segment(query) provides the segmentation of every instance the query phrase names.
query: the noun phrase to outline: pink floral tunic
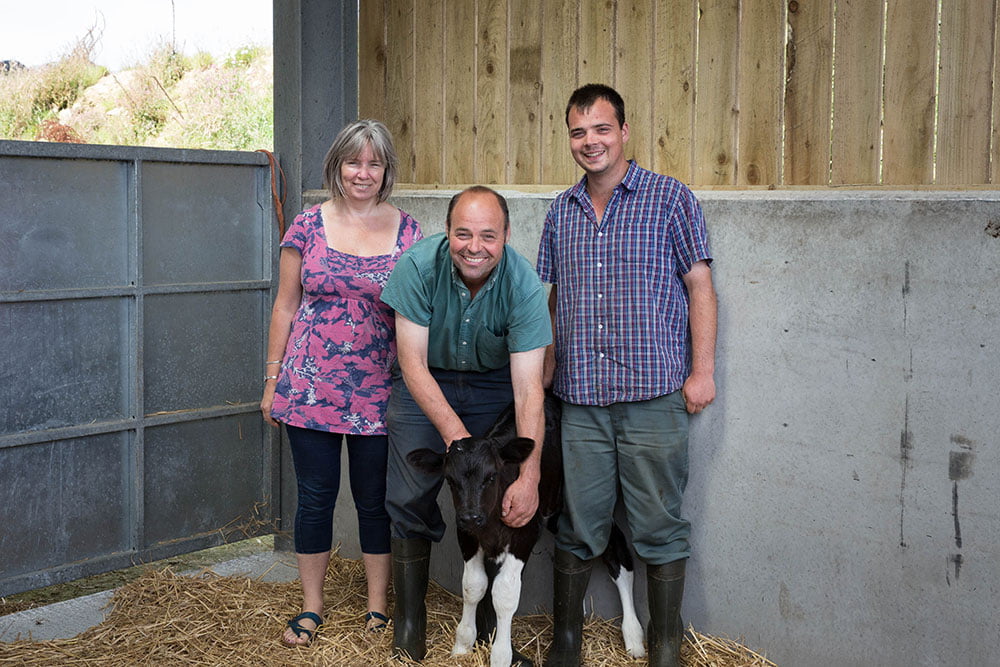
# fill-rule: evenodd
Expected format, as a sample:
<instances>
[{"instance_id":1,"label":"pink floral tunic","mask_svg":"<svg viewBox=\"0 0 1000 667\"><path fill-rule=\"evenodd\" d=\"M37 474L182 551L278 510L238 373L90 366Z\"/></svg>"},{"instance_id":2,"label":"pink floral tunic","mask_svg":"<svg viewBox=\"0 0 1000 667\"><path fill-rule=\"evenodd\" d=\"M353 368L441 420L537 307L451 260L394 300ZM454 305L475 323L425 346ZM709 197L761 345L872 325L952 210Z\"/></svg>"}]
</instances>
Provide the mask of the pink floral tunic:
<instances>
[{"instance_id":1,"label":"pink floral tunic","mask_svg":"<svg viewBox=\"0 0 1000 667\"><path fill-rule=\"evenodd\" d=\"M380 300L381 292L399 256L422 236L418 222L401 210L396 246L391 254L371 257L349 255L330 248L327 243L320 206L299 213L285 235L280 247L296 248L302 256L301 281L303 290L301 303L292 324L276 389L271 414L276 420L298 427L340 433L367 435L386 434L384 418L391 383L390 368L396 356L394 311Z\"/></svg>"}]
</instances>

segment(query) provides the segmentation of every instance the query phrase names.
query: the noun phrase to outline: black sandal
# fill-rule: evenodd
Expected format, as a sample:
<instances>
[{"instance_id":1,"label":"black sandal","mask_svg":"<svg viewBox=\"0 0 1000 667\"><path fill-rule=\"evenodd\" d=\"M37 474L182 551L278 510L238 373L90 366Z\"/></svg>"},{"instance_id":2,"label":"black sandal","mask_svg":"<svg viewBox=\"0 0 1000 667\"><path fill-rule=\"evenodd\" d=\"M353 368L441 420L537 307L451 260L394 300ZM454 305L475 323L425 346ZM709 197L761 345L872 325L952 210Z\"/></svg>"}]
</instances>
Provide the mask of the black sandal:
<instances>
[{"instance_id":1,"label":"black sandal","mask_svg":"<svg viewBox=\"0 0 1000 667\"><path fill-rule=\"evenodd\" d=\"M375 611L370 611L366 613L364 618L366 626L369 632L378 632L387 628L389 618L383 614ZM380 622L368 628L367 625L370 620L377 620Z\"/></svg>"},{"instance_id":2,"label":"black sandal","mask_svg":"<svg viewBox=\"0 0 1000 667\"><path fill-rule=\"evenodd\" d=\"M301 644L285 644L291 646L307 646L311 643L314 633L323 623L322 617L312 612L307 611L300 614L287 622L288 627L292 629L293 633L300 639L304 632L307 637L307 641ZM312 620L316 625L313 629L306 628L298 622L304 619Z\"/></svg>"}]
</instances>

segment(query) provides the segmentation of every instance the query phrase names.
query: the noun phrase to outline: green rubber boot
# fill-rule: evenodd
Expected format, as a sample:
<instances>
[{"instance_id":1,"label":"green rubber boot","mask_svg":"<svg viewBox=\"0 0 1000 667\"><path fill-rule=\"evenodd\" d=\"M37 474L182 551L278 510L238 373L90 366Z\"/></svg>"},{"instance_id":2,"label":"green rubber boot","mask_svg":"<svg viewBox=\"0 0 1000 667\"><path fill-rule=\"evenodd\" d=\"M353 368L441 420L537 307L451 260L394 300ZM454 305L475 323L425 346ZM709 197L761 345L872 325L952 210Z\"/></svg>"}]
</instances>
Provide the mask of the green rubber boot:
<instances>
[{"instance_id":1,"label":"green rubber boot","mask_svg":"<svg viewBox=\"0 0 1000 667\"><path fill-rule=\"evenodd\" d=\"M684 586L686 558L662 565L647 566L647 588L650 619L647 628L647 639L649 650L649 666L654 667L678 667L680 663L680 651L683 635L683 624L680 613Z\"/></svg>"},{"instance_id":2,"label":"green rubber boot","mask_svg":"<svg viewBox=\"0 0 1000 667\"><path fill-rule=\"evenodd\" d=\"M580 559L568 551L555 549L553 566L553 614L554 618L553 633L553 641L544 663L546 667L579 667L581 663L582 636L584 616L583 601L589 582L593 562Z\"/></svg>"}]
</instances>

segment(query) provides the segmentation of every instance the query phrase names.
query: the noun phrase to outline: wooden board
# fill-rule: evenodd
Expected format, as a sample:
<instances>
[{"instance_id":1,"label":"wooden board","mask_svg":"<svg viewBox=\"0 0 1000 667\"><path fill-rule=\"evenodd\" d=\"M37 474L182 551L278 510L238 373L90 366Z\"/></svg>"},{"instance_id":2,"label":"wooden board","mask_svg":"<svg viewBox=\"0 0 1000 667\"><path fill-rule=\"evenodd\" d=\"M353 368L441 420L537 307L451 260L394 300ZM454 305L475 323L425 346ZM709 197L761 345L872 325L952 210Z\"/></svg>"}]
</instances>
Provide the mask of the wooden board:
<instances>
[{"instance_id":1,"label":"wooden board","mask_svg":"<svg viewBox=\"0 0 1000 667\"><path fill-rule=\"evenodd\" d=\"M386 119L384 109L386 64L385 21L384 1L362 2L359 9L359 88L358 101L360 118Z\"/></svg>"},{"instance_id":2,"label":"wooden board","mask_svg":"<svg viewBox=\"0 0 1000 667\"><path fill-rule=\"evenodd\" d=\"M827 185L829 181L830 141L830 120L832 79L833 0L790 0L788 12L789 36L786 61L784 162L783 172L785 185Z\"/></svg>"},{"instance_id":3,"label":"wooden board","mask_svg":"<svg viewBox=\"0 0 1000 667\"><path fill-rule=\"evenodd\" d=\"M884 117L881 184L900 185L933 182L934 165L935 67L937 37L937 0L888 0L886 18L886 48L883 103Z\"/></svg>"},{"instance_id":4,"label":"wooden board","mask_svg":"<svg viewBox=\"0 0 1000 667\"><path fill-rule=\"evenodd\" d=\"M507 161L508 103L509 99L508 82L507 0L478 0L477 5L477 61L475 115L476 152L475 157L475 180L480 183L495 184L507 182Z\"/></svg>"},{"instance_id":5,"label":"wooden board","mask_svg":"<svg viewBox=\"0 0 1000 667\"><path fill-rule=\"evenodd\" d=\"M647 92L652 86L652 55L655 50L653 42L652 17L648 3L643 0L621 0L617 5L617 23L615 87L625 100L626 120L630 129L630 136L624 151L626 158L635 160L641 166L650 168L652 164L652 98Z\"/></svg>"},{"instance_id":6,"label":"wooden board","mask_svg":"<svg viewBox=\"0 0 1000 667\"><path fill-rule=\"evenodd\" d=\"M738 120L737 185L764 185L781 183L781 150L784 88L784 61L786 30L784 5L768 0L743 0L739 36Z\"/></svg>"},{"instance_id":7,"label":"wooden board","mask_svg":"<svg viewBox=\"0 0 1000 667\"><path fill-rule=\"evenodd\" d=\"M413 126L414 92L413 84L415 75L413 53L414 48L413 11L413 0L393 0L386 15L386 29L387 43L393 46L388 50L385 101L385 121L392 133L399 160L399 182L413 181L415 153Z\"/></svg>"},{"instance_id":8,"label":"wooden board","mask_svg":"<svg viewBox=\"0 0 1000 667\"><path fill-rule=\"evenodd\" d=\"M578 54L578 77L579 85L590 83L600 83L613 86L615 67L615 3L580 0L578 8L580 40L576 47Z\"/></svg>"},{"instance_id":9,"label":"wooden board","mask_svg":"<svg viewBox=\"0 0 1000 667\"><path fill-rule=\"evenodd\" d=\"M414 140L414 180L423 183L438 183L444 181L444 85L445 49L440 47L444 44L444 0L421 0L415 4L415 15L414 28L416 49L414 55L415 71ZM425 49L424 45L434 45Z\"/></svg>"},{"instance_id":10,"label":"wooden board","mask_svg":"<svg viewBox=\"0 0 1000 667\"><path fill-rule=\"evenodd\" d=\"M837 3L835 18L836 35L834 59L833 118L831 149L831 184L877 183L879 178L882 92L882 4L863 0L841 0Z\"/></svg>"},{"instance_id":11,"label":"wooden board","mask_svg":"<svg viewBox=\"0 0 1000 667\"><path fill-rule=\"evenodd\" d=\"M475 11L474 4L461 0L445 0L445 115L444 122L445 154L443 181L449 183L471 183L475 181L474 171L476 143L473 128L475 121L474 109L475 93Z\"/></svg>"},{"instance_id":12,"label":"wooden board","mask_svg":"<svg viewBox=\"0 0 1000 667\"><path fill-rule=\"evenodd\" d=\"M672 176L688 184L693 179L693 138L695 75L695 34L698 9L696 0L685 0L675 2L655 3L653 18L656 35L667 35L666 39L658 40L653 54L651 99L652 115L650 138L653 150L652 170Z\"/></svg>"},{"instance_id":13,"label":"wooden board","mask_svg":"<svg viewBox=\"0 0 1000 667\"><path fill-rule=\"evenodd\" d=\"M576 70L578 41L577 32L577 2L573 0L552 0L542 3L542 58L542 114L541 137L542 155L541 182L567 186L579 179L579 171L569 152L568 137L565 122L565 108L568 100L578 83Z\"/></svg>"},{"instance_id":14,"label":"wooden board","mask_svg":"<svg viewBox=\"0 0 1000 667\"><path fill-rule=\"evenodd\" d=\"M509 63L510 70L509 149L509 182L520 184L538 183L541 177L541 116L542 112L541 47L541 4L533 0L510 0L510 14L511 18Z\"/></svg>"},{"instance_id":15,"label":"wooden board","mask_svg":"<svg viewBox=\"0 0 1000 667\"><path fill-rule=\"evenodd\" d=\"M940 69L936 183L955 185L987 182L990 176L991 94L994 40L995 7L992 0L942 3Z\"/></svg>"},{"instance_id":16,"label":"wooden board","mask_svg":"<svg viewBox=\"0 0 1000 667\"><path fill-rule=\"evenodd\" d=\"M736 88L737 43L735 37L738 33L739 13L739 0L704 0L700 3L699 40L699 57L695 98L694 139L694 180L699 183L722 185L735 184L736 134Z\"/></svg>"}]
</instances>

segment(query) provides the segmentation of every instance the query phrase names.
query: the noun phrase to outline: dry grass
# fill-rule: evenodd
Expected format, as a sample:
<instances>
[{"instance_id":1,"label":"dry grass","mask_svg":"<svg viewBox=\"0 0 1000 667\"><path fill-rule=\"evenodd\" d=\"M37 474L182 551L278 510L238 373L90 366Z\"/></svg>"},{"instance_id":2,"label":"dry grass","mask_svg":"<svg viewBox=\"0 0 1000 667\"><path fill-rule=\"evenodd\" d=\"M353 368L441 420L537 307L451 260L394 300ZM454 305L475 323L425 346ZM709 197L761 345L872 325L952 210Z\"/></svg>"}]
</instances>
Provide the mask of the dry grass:
<instances>
[{"instance_id":1,"label":"dry grass","mask_svg":"<svg viewBox=\"0 0 1000 667\"><path fill-rule=\"evenodd\" d=\"M114 667L141 665L332 665L357 666L390 664L391 632L364 633L365 587L362 562L333 556L325 585L327 608L325 622L310 647L294 648L283 646L279 638L287 619L299 612L299 582L271 583L244 577L220 577L207 571L196 577L181 576L169 568L148 573L117 590L107 620L73 639L33 642L25 640L0 645L0 664L37 665L98 665ZM460 599L432 583L428 596L428 654L422 664L428 667L479 667L488 665L488 649L480 646L470 655L454 659L449 653L461 609ZM775 667L772 663L735 642L703 636L690 629L682 651L682 663L690 667ZM625 654L617 623L593 618L586 624L584 664L595 667L644 665L646 660L633 660ZM515 617L513 639L520 651L541 665L550 639L551 621L547 614Z\"/></svg>"}]
</instances>

